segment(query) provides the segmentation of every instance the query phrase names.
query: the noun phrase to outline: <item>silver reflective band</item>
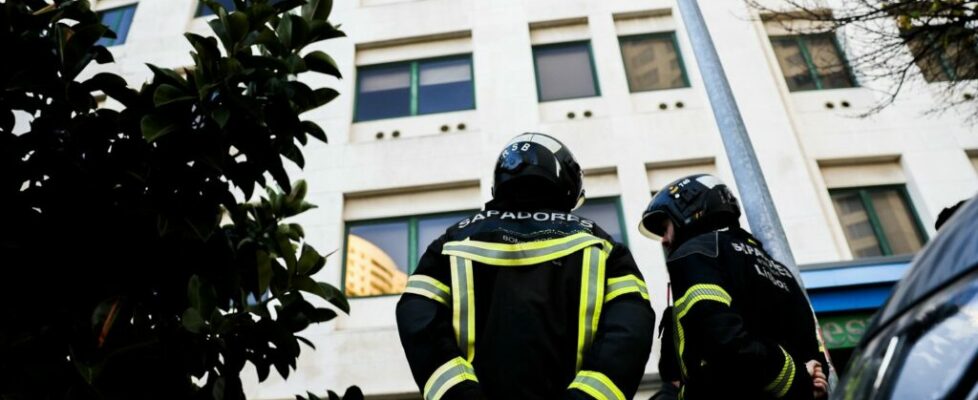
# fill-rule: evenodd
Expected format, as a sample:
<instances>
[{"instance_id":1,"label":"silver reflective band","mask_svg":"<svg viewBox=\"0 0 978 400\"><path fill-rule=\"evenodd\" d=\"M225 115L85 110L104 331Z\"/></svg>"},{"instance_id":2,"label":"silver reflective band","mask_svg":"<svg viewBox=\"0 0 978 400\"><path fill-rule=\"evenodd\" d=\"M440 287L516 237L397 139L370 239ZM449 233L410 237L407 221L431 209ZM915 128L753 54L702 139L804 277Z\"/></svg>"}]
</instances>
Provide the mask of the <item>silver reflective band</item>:
<instances>
[{"instance_id":1,"label":"silver reflective band","mask_svg":"<svg viewBox=\"0 0 978 400\"><path fill-rule=\"evenodd\" d=\"M410 276L405 289L405 293L410 293L420 295L436 301L450 307L451 297L450 289L442 283L431 277L419 274Z\"/></svg>"},{"instance_id":2,"label":"silver reflective band","mask_svg":"<svg viewBox=\"0 0 978 400\"><path fill-rule=\"evenodd\" d=\"M580 371L568 388L581 390L597 400L625 400L625 396L617 386L605 375L599 372L593 371Z\"/></svg>"},{"instance_id":3,"label":"silver reflective band","mask_svg":"<svg viewBox=\"0 0 978 400\"><path fill-rule=\"evenodd\" d=\"M425 385L423 395L425 400L439 400L452 387L466 380L478 382L474 369L472 365L458 356L442 365L432 373Z\"/></svg>"},{"instance_id":4,"label":"silver reflective band","mask_svg":"<svg viewBox=\"0 0 978 400\"><path fill-rule=\"evenodd\" d=\"M450 261L451 265L453 320L453 324L459 348L467 360L471 362L474 358L475 328L475 307L472 262L461 257L452 257Z\"/></svg>"}]
</instances>

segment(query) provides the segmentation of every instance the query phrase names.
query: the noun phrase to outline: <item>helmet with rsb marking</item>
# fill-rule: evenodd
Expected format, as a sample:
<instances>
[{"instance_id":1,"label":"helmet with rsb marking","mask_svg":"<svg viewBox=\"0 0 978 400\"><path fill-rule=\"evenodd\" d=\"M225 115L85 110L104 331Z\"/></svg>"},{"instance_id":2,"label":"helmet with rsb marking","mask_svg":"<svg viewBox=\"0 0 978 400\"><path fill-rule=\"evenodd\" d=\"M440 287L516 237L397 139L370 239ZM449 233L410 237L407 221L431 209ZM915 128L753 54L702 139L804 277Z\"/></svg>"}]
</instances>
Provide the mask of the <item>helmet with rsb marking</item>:
<instances>
[{"instance_id":1,"label":"helmet with rsb marking","mask_svg":"<svg viewBox=\"0 0 978 400\"><path fill-rule=\"evenodd\" d=\"M554 208L570 211L583 203L584 195L582 170L569 149L558 140L548 135L537 133L524 133L512 139L499 155L494 170L493 196L497 199L504 198L516 198L530 192L546 196L548 200L552 200Z\"/></svg>"}]
</instances>

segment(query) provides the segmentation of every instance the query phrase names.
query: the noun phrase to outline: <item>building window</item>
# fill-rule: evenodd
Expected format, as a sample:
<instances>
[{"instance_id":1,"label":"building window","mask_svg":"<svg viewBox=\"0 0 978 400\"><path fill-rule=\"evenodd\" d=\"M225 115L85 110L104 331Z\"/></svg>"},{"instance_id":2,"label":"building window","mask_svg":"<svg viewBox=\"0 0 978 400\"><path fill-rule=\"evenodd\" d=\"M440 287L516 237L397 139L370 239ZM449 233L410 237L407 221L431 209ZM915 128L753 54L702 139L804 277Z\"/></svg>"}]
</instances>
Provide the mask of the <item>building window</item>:
<instances>
[{"instance_id":1,"label":"building window","mask_svg":"<svg viewBox=\"0 0 978 400\"><path fill-rule=\"evenodd\" d=\"M771 38L773 48L790 91L814 90L853 87L855 85L844 57L841 52L834 33L824 33L811 35L789 36L779 36Z\"/></svg>"},{"instance_id":2,"label":"building window","mask_svg":"<svg viewBox=\"0 0 978 400\"><path fill-rule=\"evenodd\" d=\"M362 121L474 109L475 105L471 54L433 59L361 67L358 69L356 121Z\"/></svg>"},{"instance_id":3,"label":"building window","mask_svg":"<svg viewBox=\"0 0 978 400\"><path fill-rule=\"evenodd\" d=\"M630 91L634 92L680 88L689 86L688 80L685 74L683 62L678 47L674 32L645 35L627 36L619 38L622 55L625 66Z\"/></svg>"},{"instance_id":4,"label":"building window","mask_svg":"<svg viewBox=\"0 0 978 400\"><path fill-rule=\"evenodd\" d=\"M625 244L627 239L624 227L624 219L619 198L617 197L608 197L610 198L587 199L581 207L574 211L575 214L593 221L613 238L617 242Z\"/></svg>"},{"instance_id":5,"label":"building window","mask_svg":"<svg viewBox=\"0 0 978 400\"><path fill-rule=\"evenodd\" d=\"M590 44L586 42L575 42L547 45L533 46L533 54L537 81L538 97L540 102L548 101L596 96L600 95L592 57Z\"/></svg>"},{"instance_id":6,"label":"building window","mask_svg":"<svg viewBox=\"0 0 978 400\"><path fill-rule=\"evenodd\" d=\"M916 63L927 82L949 81L978 79L978 48L972 31L968 30L958 34L952 30L947 35L938 37L927 32L919 33L905 32L904 36Z\"/></svg>"},{"instance_id":7,"label":"building window","mask_svg":"<svg viewBox=\"0 0 978 400\"><path fill-rule=\"evenodd\" d=\"M357 297L396 294L402 293L405 287L408 275L413 272L419 259L429 244L440 236L452 224L476 212L468 211L434 215L415 216L380 220L348 223L346 239L345 270L344 285L346 294L351 297Z\"/></svg>"},{"instance_id":8,"label":"building window","mask_svg":"<svg viewBox=\"0 0 978 400\"><path fill-rule=\"evenodd\" d=\"M196 14L197 17L201 17L213 15L215 14L207 5L202 2L199 2L198 7ZM236 10L236 7L233 0L214 0L221 5L230 12ZM270 5L274 5L284 0L270 0L269 3Z\"/></svg>"},{"instance_id":9,"label":"building window","mask_svg":"<svg viewBox=\"0 0 978 400\"><path fill-rule=\"evenodd\" d=\"M104 37L99 40L97 44L104 46L111 46L124 44L126 40L133 18L137 5L137 3L125 6L106 10L98 12L102 23L115 33L117 37L114 39Z\"/></svg>"},{"instance_id":10,"label":"building window","mask_svg":"<svg viewBox=\"0 0 978 400\"><path fill-rule=\"evenodd\" d=\"M903 186L870 187L830 190L830 195L851 250L855 258L913 253L921 248L926 240L922 227Z\"/></svg>"}]
</instances>

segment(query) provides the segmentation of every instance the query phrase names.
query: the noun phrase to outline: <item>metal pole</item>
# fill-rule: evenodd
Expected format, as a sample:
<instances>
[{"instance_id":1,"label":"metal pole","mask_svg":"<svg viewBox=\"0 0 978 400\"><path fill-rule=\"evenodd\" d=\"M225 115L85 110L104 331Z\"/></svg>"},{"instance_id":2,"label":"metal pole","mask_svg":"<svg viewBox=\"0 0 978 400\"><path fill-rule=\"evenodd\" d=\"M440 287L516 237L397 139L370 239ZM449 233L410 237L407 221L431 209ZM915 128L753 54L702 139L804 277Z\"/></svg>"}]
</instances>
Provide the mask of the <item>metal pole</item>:
<instances>
[{"instance_id":1,"label":"metal pole","mask_svg":"<svg viewBox=\"0 0 978 400\"><path fill-rule=\"evenodd\" d=\"M778 261L782 262L790 269L807 300L811 303L789 245L781 223L733 94L700 9L696 0L677 0L679 10L695 56L715 118L740 194L744 210L753 234L763 242L766 250ZM834 369L829 365L830 381L836 381ZM819 333L819 341L823 340Z\"/></svg>"},{"instance_id":2,"label":"metal pole","mask_svg":"<svg viewBox=\"0 0 978 400\"><path fill-rule=\"evenodd\" d=\"M724 71L696 0L677 0L679 7L703 80L716 121L741 197L744 210L753 234L763 242L767 251L779 261L785 264L795 276L799 276L799 272L771 196L737 105Z\"/></svg>"}]
</instances>

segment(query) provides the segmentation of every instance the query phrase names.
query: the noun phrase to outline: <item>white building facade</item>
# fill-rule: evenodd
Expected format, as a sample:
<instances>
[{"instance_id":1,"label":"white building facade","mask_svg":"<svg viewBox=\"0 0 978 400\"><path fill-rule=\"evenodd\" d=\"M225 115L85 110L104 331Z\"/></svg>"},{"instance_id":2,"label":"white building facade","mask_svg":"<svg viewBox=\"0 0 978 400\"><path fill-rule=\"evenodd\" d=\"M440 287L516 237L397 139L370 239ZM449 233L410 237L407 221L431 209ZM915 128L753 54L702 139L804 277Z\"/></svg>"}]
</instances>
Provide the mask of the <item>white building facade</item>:
<instances>
[{"instance_id":1,"label":"white building facade","mask_svg":"<svg viewBox=\"0 0 978 400\"><path fill-rule=\"evenodd\" d=\"M306 116L325 128L330 144L313 143L305 148L306 169L293 175L309 181L309 202L320 206L300 218L311 244L326 252L337 249L319 278L345 288L348 234L386 251L383 272L393 264L407 275L430 240L463 214L480 208L491 195L493 163L505 142L520 132L534 131L552 134L570 147L584 169L589 208L581 210L629 246L649 285L653 307L660 316L667 303L667 277L660 245L641 236L636 227L651 194L675 178L695 172L709 172L732 184L733 178L688 38L673 0L337 0L331 17L349 36L315 46L336 58L345 79L311 77L310 84L337 88L340 98ZM940 210L978 192L978 130L957 114L922 115L934 103L940 82L925 84L880 113L864 120L853 117L876 103L880 95L863 86L844 66L845 34L799 38L763 21L739 1L701 1L703 12L745 122L793 252L800 266L912 253L936 233L932 226ZM351 296L351 314L310 329L303 335L318 345L316 350L304 348L295 374L285 381L275 374L259 385L250 371L246 386L250 399L288 399L297 394L359 385L371 399L419 398L398 339L394 318L397 284L385 295ZM118 73L136 87L152 76L145 63L179 69L192 64L184 32L209 33L197 0L97 0L93 5L122 35L111 48L117 63L99 68ZM658 339L638 398L647 398L657 384Z\"/></svg>"}]
</instances>

